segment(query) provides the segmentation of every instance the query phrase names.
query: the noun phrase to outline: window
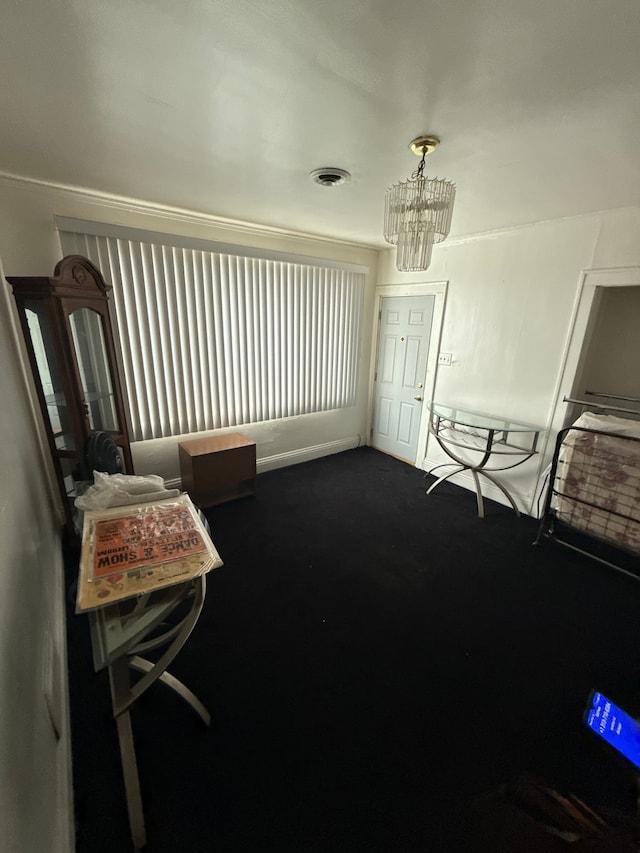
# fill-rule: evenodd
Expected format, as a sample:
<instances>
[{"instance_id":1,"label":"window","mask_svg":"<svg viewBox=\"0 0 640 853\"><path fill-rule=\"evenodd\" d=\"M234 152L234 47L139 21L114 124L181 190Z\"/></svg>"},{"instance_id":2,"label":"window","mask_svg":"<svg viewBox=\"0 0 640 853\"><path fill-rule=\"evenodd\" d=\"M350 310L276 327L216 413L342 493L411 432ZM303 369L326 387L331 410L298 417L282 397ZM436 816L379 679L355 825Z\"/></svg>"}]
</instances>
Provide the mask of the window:
<instances>
[{"instance_id":1,"label":"window","mask_svg":"<svg viewBox=\"0 0 640 853\"><path fill-rule=\"evenodd\" d=\"M57 218L64 254L81 254L93 260L113 287L113 300L134 441L240 425L349 406L355 402L357 355L365 275L363 268L350 265L330 267L308 258L283 259L265 251L260 258L235 247L222 247L197 241Z\"/></svg>"}]
</instances>

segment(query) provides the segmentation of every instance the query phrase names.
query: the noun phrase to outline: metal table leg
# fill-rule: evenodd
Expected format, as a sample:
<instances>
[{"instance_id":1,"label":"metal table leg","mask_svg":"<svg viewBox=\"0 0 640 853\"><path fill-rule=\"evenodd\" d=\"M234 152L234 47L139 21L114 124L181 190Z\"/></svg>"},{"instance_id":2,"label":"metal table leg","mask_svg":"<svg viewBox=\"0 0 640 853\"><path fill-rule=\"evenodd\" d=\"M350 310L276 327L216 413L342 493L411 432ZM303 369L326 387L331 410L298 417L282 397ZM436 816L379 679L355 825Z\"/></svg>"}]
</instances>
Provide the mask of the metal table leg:
<instances>
[{"instance_id":1,"label":"metal table leg","mask_svg":"<svg viewBox=\"0 0 640 853\"><path fill-rule=\"evenodd\" d=\"M129 708L115 715L121 759L130 828L134 849L139 852L146 844L146 833L139 779ZM126 656L115 661L108 667L113 707L117 708L129 693L130 687L129 665Z\"/></svg>"}]
</instances>

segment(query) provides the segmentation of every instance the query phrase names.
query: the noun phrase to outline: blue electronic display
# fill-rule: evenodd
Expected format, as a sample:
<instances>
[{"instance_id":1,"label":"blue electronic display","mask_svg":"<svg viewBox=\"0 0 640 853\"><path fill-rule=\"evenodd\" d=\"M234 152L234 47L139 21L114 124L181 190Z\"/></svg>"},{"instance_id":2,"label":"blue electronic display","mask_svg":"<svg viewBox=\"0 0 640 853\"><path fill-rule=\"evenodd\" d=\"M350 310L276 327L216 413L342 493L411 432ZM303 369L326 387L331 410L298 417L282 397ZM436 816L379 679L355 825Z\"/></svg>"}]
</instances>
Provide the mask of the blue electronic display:
<instances>
[{"instance_id":1,"label":"blue electronic display","mask_svg":"<svg viewBox=\"0 0 640 853\"><path fill-rule=\"evenodd\" d=\"M585 724L610 744L636 766L640 770L640 722L633 718L597 691L593 691L585 713Z\"/></svg>"}]
</instances>

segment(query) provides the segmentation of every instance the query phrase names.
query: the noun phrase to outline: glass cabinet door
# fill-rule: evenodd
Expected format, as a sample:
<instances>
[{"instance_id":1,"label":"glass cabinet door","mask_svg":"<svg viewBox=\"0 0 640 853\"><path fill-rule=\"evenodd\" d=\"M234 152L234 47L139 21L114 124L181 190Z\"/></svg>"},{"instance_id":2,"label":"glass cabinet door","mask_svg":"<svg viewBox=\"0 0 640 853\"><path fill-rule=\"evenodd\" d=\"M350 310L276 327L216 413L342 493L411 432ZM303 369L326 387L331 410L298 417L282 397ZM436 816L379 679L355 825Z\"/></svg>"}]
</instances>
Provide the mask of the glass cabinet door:
<instances>
[{"instance_id":1,"label":"glass cabinet door","mask_svg":"<svg viewBox=\"0 0 640 853\"><path fill-rule=\"evenodd\" d=\"M46 411L57 450L62 451L75 451L76 449L70 410L70 403L67 399L62 380L62 373L58 360L54 343L50 318L45 304L38 300L26 300L25 305L25 314L46 406Z\"/></svg>"},{"instance_id":2,"label":"glass cabinet door","mask_svg":"<svg viewBox=\"0 0 640 853\"><path fill-rule=\"evenodd\" d=\"M102 314L88 308L80 308L68 314L84 400L84 408L90 430L102 430L112 432L120 432L117 414L115 398L105 343Z\"/></svg>"}]
</instances>

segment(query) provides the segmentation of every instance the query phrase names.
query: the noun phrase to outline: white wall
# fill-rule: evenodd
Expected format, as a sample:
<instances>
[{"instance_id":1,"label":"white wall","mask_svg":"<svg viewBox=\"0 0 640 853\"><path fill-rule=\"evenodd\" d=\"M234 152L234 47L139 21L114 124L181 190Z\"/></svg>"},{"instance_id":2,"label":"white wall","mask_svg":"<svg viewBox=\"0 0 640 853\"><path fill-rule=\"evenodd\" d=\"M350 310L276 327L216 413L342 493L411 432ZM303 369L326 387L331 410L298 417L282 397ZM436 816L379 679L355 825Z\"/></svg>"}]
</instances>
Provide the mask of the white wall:
<instances>
[{"instance_id":1,"label":"white wall","mask_svg":"<svg viewBox=\"0 0 640 853\"><path fill-rule=\"evenodd\" d=\"M379 266L378 285L399 283L449 280L440 351L453 353L453 365L438 367L434 398L441 402L515 419L546 427L550 424L581 273L596 266L628 266L640 263L640 209L630 209L537 224L533 226L446 242L434 248L432 263L427 273L400 273L395 270L395 250L385 251ZM502 477L511 485L521 509L530 510L535 497L539 469L547 462L548 451ZM425 469L444 460L442 453L432 438L428 442ZM472 480L462 475L455 481L472 488ZM500 494L487 488L488 496L501 500Z\"/></svg>"},{"instance_id":2,"label":"white wall","mask_svg":"<svg viewBox=\"0 0 640 853\"><path fill-rule=\"evenodd\" d=\"M0 453L0 751L0 849L5 853L64 853L73 849L73 828L70 743L63 592L63 573L59 520L54 508L48 473L50 461L41 451L40 439L16 345L10 291L0 269ZM49 712L53 715L61 737L56 736Z\"/></svg>"},{"instance_id":3,"label":"white wall","mask_svg":"<svg viewBox=\"0 0 640 853\"><path fill-rule=\"evenodd\" d=\"M351 408L250 425L241 431L256 442L260 470L305 459L354 446L365 441L367 403L369 388L370 341L368 336L377 268L378 252L364 247L235 223L228 223L193 213L159 208L139 202L21 181L0 176L0 247L7 275L49 275L61 254L53 219L56 214L241 245L248 245L308 256L361 264L369 267L364 308L356 403ZM178 442L187 436L178 436L174 438L137 443L132 448L136 473L156 473L170 480L179 477Z\"/></svg>"}]
</instances>

